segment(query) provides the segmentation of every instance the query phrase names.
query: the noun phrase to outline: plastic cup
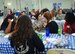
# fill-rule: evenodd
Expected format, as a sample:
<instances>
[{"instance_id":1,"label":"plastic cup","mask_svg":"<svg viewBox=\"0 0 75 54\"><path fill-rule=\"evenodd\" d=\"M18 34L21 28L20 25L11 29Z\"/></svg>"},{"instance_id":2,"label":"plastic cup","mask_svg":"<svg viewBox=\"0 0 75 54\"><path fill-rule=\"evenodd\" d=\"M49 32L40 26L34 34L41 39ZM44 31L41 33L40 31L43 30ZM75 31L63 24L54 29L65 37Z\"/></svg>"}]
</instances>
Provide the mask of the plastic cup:
<instances>
[{"instance_id":1,"label":"plastic cup","mask_svg":"<svg viewBox=\"0 0 75 54\"><path fill-rule=\"evenodd\" d=\"M4 36L4 33L2 33L2 36Z\"/></svg>"},{"instance_id":2,"label":"plastic cup","mask_svg":"<svg viewBox=\"0 0 75 54\"><path fill-rule=\"evenodd\" d=\"M48 28L46 30L46 37L49 37L50 32Z\"/></svg>"},{"instance_id":3,"label":"plastic cup","mask_svg":"<svg viewBox=\"0 0 75 54\"><path fill-rule=\"evenodd\" d=\"M61 36L62 34L62 29L58 29L58 35Z\"/></svg>"},{"instance_id":4,"label":"plastic cup","mask_svg":"<svg viewBox=\"0 0 75 54\"><path fill-rule=\"evenodd\" d=\"M38 35L41 40L42 40L42 33L39 33Z\"/></svg>"}]
</instances>

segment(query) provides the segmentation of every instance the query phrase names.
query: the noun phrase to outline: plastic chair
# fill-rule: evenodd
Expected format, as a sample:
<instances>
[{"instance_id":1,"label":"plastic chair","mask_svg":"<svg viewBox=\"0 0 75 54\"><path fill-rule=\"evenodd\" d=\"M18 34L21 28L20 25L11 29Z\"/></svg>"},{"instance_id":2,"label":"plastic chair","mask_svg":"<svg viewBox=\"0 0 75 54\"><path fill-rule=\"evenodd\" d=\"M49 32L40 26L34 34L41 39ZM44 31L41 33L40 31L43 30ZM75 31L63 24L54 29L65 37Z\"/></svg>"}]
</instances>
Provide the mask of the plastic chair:
<instances>
[{"instance_id":1,"label":"plastic chair","mask_svg":"<svg viewBox=\"0 0 75 54\"><path fill-rule=\"evenodd\" d=\"M49 50L48 49L47 54L56 54L56 50Z\"/></svg>"},{"instance_id":2,"label":"plastic chair","mask_svg":"<svg viewBox=\"0 0 75 54\"><path fill-rule=\"evenodd\" d=\"M48 50L46 54L75 54L75 51L67 49L52 49Z\"/></svg>"}]
</instances>

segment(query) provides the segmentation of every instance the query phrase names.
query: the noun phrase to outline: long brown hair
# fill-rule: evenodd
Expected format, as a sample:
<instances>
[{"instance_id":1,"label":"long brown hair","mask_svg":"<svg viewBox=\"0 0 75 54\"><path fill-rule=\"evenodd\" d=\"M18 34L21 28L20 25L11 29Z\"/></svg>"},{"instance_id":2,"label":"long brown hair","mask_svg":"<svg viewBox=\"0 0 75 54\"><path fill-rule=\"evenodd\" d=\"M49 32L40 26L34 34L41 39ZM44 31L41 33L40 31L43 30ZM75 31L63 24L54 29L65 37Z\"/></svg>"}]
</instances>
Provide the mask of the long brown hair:
<instances>
[{"instance_id":1,"label":"long brown hair","mask_svg":"<svg viewBox=\"0 0 75 54\"><path fill-rule=\"evenodd\" d=\"M50 20L52 19L51 13L50 15L50 12L46 12L45 11L44 16L47 20L47 24L49 21Z\"/></svg>"},{"instance_id":2,"label":"long brown hair","mask_svg":"<svg viewBox=\"0 0 75 54\"><path fill-rule=\"evenodd\" d=\"M30 39L32 36L32 31L33 27L32 29L32 23L29 17L24 15L20 17L19 18L16 24L16 29L17 31L11 35L13 36L13 41L16 46L20 45L18 44L23 44L25 41L26 40Z\"/></svg>"},{"instance_id":3,"label":"long brown hair","mask_svg":"<svg viewBox=\"0 0 75 54\"><path fill-rule=\"evenodd\" d=\"M54 9L50 11L52 12L51 13L52 17L55 17L56 15L56 13Z\"/></svg>"}]
</instances>

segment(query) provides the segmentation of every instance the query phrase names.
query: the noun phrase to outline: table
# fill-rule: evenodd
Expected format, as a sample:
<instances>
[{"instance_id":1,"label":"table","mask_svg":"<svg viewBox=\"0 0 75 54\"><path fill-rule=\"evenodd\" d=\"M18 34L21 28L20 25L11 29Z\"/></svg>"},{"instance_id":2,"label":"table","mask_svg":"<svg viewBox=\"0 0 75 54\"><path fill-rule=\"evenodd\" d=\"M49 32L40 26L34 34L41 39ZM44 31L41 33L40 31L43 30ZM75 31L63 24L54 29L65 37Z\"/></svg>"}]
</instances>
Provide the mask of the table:
<instances>
[{"instance_id":1,"label":"table","mask_svg":"<svg viewBox=\"0 0 75 54\"><path fill-rule=\"evenodd\" d=\"M10 40L9 42L8 38L3 37L7 34L1 33L0 34L0 54L14 54L14 50L10 45ZM64 47L64 49L68 49L75 50L75 37L71 35L69 35L68 38L68 43L69 45ZM45 51L43 52L38 52L38 54L46 54L47 50L55 48L55 47L52 43L49 43L44 45L45 47ZM63 39L67 37L63 35L62 36L58 36L58 34L50 34L49 37L50 38L57 38L55 39L59 38L63 38ZM42 33L42 41L46 40L46 38L49 38L44 35L46 34L44 33ZM4 34L4 35L3 36L3 34Z\"/></svg>"},{"instance_id":2,"label":"table","mask_svg":"<svg viewBox=\"0 0 75 54\"><path fill-rule=\"evenodd\" d=\"M68 36L63 35L59 36L58 34L50 34L49 37L46 37L44 33L42 34L43 38L42 41L43 39L43 41L47 39L48 38L56 38L56 39L60 38L64 39L68 38L68 39L67 42L68 40L68 45L63 47L63 49L66 49L75 50L75 36L70 35ZM53 43L47 43L49 44L45 44L45 52L44 50L43 54L46 54L47 50L51 49L56 48L55 45L51 44ZM62 49L61 47L60 49ZM41 52L41 54L42 54L42 53Z\"/></svg>"},{"instance_id":3,"label":"table","mask_svg":"<svg viewBox=\"0 0 75 54\"><path fill-rule=\"evenodd\" d=\"M63 47L66 49L68 49L75 50L75 36L69 35L68 38L68 46ZM54 38L58 39L59 38L66 39L66 37L67 36L63 35L61 37L57 35L59 34L50 34L49 38ZM45 48L50 48L51 49L56 47L51 43L49 43L45 45ZM47 37L43 37L44 41Z\"/></svg>"},{"instance_id":4,"label":"table","mask_svg":"<svg viewBox=\"0 0 75 54\"><path fill-rule=\"evenodd\" d=\"M8 38L3 37L4 33L2 36L0 33L0 54L14 54L14 50L10 45L10 40L9 42Z\"/></svg>"}]
</instances>

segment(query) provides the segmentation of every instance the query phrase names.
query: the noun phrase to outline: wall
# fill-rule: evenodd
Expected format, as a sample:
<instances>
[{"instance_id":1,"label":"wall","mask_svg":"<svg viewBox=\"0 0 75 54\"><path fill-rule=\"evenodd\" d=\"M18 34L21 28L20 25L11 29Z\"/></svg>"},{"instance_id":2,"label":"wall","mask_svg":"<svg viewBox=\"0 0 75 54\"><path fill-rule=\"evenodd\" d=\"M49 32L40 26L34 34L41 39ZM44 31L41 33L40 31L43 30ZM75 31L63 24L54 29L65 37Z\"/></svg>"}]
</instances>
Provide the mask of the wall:
<instances>
[{"instance_id":1,"label":"wall","mask_svg":"<svg viewBox=\"0 0 75 54\"><path fill-rule=\"evenodd\" d=\"M4 5L10 7L8 8L15 9L13 8L23 10L24 8L28 6L28 7L30 10L34 8L37 9L49 8L47 9L51 10L53 7L53 3L57 3L61 2L62 4L62 8L69 8L73 7L74 9L74 5L73 2L74 4L73 0L4 0L0 0L0 9L3 9L3 1L4 1ZM11 6L8 6L7 3L10 2L11 4Z\"/></svg>"},{"instance_id":2,"label":"wall","mask_svg":"<svg viewBox=\"0 0 75 54\"><path fill-rule=\"evenodd\" d=\"M50 11L53 7L53 3L62 3L62 7L63 9L66 8L71 8L72 4L72 0L42 0L42 8L46 8L45 7L50 9Z\"/></svg>"},{"instance_id":3,"label":"wall","mask_svg":"<svg viewBox=\"0 0 75 54\"><path fill-rule=\"evenodd\" d=\"M3 0L0 0L0 10L3 10Z\"/></svg>"}]
</instances>

